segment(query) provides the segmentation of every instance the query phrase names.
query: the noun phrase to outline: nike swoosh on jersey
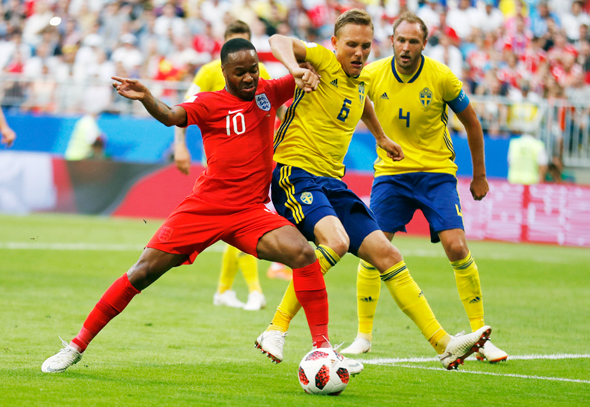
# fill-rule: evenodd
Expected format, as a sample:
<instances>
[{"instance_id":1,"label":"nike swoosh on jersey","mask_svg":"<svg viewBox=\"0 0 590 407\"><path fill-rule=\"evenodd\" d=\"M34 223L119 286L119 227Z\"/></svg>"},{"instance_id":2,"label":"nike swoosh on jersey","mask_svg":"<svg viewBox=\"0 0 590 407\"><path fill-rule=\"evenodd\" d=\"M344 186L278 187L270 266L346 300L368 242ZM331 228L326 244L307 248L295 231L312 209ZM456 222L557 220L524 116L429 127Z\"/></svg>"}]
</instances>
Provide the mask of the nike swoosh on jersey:
<instances>
[{"instance_id":1,"label":"nike swoosh on jersey","mask_svg":"<svg viewBox=\"0 0 590 407\"><path fill-rule=\"evenodd\" d=\"M240 110L230 111L232 110L228 111L228 115L229 114L240 112L244 110L242 109L238 109Z\"/></svg>"}]
</instances>

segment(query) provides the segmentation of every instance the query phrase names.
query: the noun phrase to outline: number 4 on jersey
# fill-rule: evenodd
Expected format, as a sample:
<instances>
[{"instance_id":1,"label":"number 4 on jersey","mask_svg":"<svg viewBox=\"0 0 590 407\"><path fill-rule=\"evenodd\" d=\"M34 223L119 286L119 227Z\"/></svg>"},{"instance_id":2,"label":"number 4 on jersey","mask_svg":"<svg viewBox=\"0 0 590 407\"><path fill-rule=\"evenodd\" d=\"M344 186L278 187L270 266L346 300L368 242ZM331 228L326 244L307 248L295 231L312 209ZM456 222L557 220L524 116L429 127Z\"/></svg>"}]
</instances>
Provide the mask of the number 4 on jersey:
<instances>
[{"instance_id":1,"label":"number 4 on jersey","mask_svg":"<svg viewBox=\"0 0 590 407\"><path fill-rule=\"evenodd\" d=\"M399 119L402 120L406 120L406 127L409 128L410 126L410 112L407 112L407 116L406 114L404 117L403 112L401 107L399 110Z\"/></svg>"}]
</instances>

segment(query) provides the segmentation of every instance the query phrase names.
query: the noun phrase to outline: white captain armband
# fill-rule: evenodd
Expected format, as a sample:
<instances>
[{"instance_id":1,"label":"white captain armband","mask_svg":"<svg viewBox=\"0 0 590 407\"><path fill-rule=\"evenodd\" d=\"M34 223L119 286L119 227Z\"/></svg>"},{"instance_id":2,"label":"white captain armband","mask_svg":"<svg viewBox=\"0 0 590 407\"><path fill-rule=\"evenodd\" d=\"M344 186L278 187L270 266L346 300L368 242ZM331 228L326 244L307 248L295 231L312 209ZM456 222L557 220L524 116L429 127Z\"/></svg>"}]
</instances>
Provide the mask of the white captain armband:
<instances>
[{"instance_id":1,"label":"white captain armband","mask_svg":"<svg viewBox=\"0 0 590 407\"><path fill-rule=\"evenodd\" d=\"M462 89L459 94L454 100L447 102L447 103L454 113L460 113L464 110L466 109L470 102L468 97Z\"/></svg>"}]
</instances>

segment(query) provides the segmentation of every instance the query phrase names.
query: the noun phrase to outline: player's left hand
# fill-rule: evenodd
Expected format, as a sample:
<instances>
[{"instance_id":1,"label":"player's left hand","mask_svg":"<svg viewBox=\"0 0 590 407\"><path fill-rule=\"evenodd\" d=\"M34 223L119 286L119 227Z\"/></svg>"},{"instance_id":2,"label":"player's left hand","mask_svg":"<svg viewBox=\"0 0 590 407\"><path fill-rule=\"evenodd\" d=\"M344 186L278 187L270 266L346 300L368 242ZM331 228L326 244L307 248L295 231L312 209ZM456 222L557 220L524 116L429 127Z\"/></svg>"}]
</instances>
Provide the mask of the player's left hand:
<instances>
[{"instance_id":1,"label":"player's left hand","mask_svg":"<svg viewBox=\"0 0 590 407\"><path fill-rule=\"evenodd\" d=\"M489 187L487 179L484 174L483 176L477 176L473 178L471 182L470 189L473 199L477 201L482 200L487 194L489 190Z\"/></svg>"},{"instance_id":2,"label":"player's left hand","mask_svg":"<svg viewBox=\"0 0 590 407\"><path fill-rule=\"evenodd\" d=\"M385 137L380 141L378 143L379 147L380 147L387 152L387 156L394 161L401 161L405 157L402 149L400 145L392 140L386 137Z\"/></svg>"},{"instance_id":3,"label":"player's left hand","mask_svg":"<svg viewBox=\"0 0 590 407\"><path fill-rule=\"evenodd\" d=\"M120 95L133 100L142 100L149 92L147 88L140 81L136 79L132 79L113 76L114 77L110 77L115 81L111 84L117 91Z\"/></svg>"}]
</instances>

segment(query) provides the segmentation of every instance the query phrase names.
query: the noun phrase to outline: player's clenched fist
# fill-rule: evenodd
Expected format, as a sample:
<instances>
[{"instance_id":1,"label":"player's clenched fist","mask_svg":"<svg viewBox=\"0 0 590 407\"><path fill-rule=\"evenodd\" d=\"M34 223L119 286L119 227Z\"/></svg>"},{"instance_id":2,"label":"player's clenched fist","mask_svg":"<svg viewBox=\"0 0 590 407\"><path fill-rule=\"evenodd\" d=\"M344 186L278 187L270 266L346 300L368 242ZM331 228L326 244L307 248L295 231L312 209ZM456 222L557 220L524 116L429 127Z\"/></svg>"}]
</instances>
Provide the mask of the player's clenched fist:
<instances>
[{"instance_id":1,"label":"player's clenched fist","mask_svg":"<svg viewBox=\"0 0 590 407\"><path fill-rule=\"evenodd\" d=\"M387 156L394 161L401 161L405 157L402 149L400 145L389 138L385 137L385 138L379 140L378 145L387 152Z\"/></svg>"},{"instance_id":2,"label":"player's clenched fist","mask_svg":"<svg viewBox=\"0 0 590 407\"><path fill-rule=\"evenodd\" d=\"M308 93L316 90L319 83L319 76L311 70L304 68L298 67L290 71L295 80L297 86L301 89Z\"/></svg>"}]
</instances>

